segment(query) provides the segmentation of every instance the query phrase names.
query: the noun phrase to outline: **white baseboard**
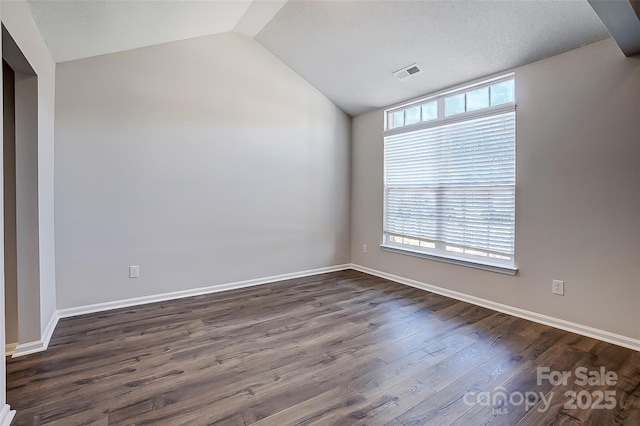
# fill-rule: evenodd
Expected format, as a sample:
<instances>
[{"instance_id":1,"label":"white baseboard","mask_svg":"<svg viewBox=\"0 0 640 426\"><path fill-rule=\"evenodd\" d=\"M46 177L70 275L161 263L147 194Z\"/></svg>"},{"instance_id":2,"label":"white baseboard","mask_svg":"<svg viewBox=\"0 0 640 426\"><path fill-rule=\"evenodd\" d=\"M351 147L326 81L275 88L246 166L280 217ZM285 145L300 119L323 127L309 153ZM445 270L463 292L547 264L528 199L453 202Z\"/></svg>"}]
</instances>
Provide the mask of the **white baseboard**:
<instances>
[{"instance_id":1,"label":"white baseboard","mask_svg":"<svg viewBox=\"0 0 640 426\"><path fill-rule=\"evenodd\" d=\"M640 340L541 314L470 295L391 274L356 264L345 264L334 266L230 283L180 291L102 303L57 310L52 317L40 341L17 345L13 357L21 356L46 350L59 319L122 308L188 297L250 287L280 281L351 269L431 292L518 317L635 350L640 352Z\"/></svg>"},{"instance_id":2,"label":"white baseboard","mask_svg":"<svg viewBox=\"0 0 640 426\"><path fill-rule=\"evenodd\" d=\"M18 343L12 356L12 358L15 358L35 353L44 351L46 348L42 339L37 341L30 342L24 343Z\"/></svg>"},{"instance_id":3,"label":"white baseboard","mask_svg":"<svg viewBox=\"0 0 640 426\"><path fill-rule=\"evenodd\" d=\"M12 420L16 413L16 412L11 410L9 405L5 404L0 411L0 426L10 426Z\"/></svg>"},{"instance_id":4,"label":"white baseboard","mask_svg":"<svg viewBox=\"0 0 640 426\"><path fill-rule=\"evenodd\" d=\"M51 338L55 329L60 318L57 310L52 315L48 324L42 334L42 340L45 351L48 348Z\"/></svg>"},{"instance_id":5,"label":"white baseboard","mask_svg":"<svg viewBox=\"0 0 640 426\"><path fill-rule=\"evenodd\" d=\"M40 340L26 343L19 343L13 347L12 358L15 358L35 353L45 351L48 347L51 338L60 317L59 317L57 311L52 314L52 315L47 326L43 332ZM9 344L6 347L6 354L9 355Z\"/></svg>"},{"instance_id":6,"label":"white baseboard","mask_svg":"<svg viewBox=\"0 0 640 426\"><path fill-rule=\"evenodd\" d=\"M13 349L12 359L46 350L59 319L87 314L157 302L213 293L243 288L285 280L350 269L350 264L332 266L262 278L218 285L181 291L115 301L59 310L55 311L43 333L41 339L37 341L17 344Z\"/></svg>"},{"instance_id":7,"label":"white baseboard","mask_svg":"<svg viewBox=\"0 0 640 426\"><path fill-rule=\"evenodd\" d=\"M352 269L365 273L424 290L500 312L578 334L614 344L634 350L640 351L640 340L575 323L496 302L440 287L413 280L355 264L351 264Z\"/></svg>"},{"instance_id":8,"label":"white baseboard","mask_svg":"<svg viewBox=\"0 0 640 426\"><path fill-rule=\"evenodd\" d=\"M99 312L116 309L140 305L176 299L214 293L243 288L281 281L343 270L351 269L351 264L343 264L334 266L315 269L267 277L211 286L187 290L134 298L63 309L56 311L57 318L64 318Z\"/></svg>"},{"instance_id":9,"label":"white baseboard","mask_svg":"<svg viewBox=\"0 0 640 426\"><path fill-rule=\"evenodd\" d=\"M9 343L5 345L5 356L12 356L15 352L16 346L17 348L17 343Z\"/></svg>"}]
</instances>

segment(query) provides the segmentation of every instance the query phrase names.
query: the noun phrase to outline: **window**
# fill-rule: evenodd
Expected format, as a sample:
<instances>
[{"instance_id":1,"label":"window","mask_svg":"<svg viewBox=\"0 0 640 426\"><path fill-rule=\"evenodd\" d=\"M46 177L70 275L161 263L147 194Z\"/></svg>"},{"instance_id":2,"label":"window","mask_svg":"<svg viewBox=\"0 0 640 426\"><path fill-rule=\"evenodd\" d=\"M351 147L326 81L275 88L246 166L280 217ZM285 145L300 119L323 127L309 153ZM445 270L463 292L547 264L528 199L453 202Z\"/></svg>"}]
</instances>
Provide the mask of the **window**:
<instances>
[{"instance_id":1,"label":"window","mask_svg":"<svg viewBox=\"0 0 640 426\"><path fill-rule=\"evenodd\" d=\"M385 135L384 139L385 193L384 248L444 258L465 264L480 264L501 272L514 273L515 207L515 100L514 79L513 74L386 111Z\"/></svg>"}]
</instances>

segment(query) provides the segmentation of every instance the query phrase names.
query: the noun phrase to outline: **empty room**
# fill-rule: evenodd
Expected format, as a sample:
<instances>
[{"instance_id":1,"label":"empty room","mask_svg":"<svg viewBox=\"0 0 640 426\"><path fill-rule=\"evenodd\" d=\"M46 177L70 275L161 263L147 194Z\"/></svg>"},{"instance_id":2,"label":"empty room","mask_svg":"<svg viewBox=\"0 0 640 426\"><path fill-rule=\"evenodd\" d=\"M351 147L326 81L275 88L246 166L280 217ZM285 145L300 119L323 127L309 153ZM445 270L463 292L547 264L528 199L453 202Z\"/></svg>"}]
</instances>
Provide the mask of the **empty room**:
<instances>
[{"instance_id":1,"label":"empty room","mask_svg":"<svg viewBox=\"0 0 640 426\"><path fill-rule=\"evenodd\" d=\"M439 426L640 425L640 1L623 0L0 0L2 71L2 209L0 326L0 425L308 425Z\"/></svg>"}]
</instances>

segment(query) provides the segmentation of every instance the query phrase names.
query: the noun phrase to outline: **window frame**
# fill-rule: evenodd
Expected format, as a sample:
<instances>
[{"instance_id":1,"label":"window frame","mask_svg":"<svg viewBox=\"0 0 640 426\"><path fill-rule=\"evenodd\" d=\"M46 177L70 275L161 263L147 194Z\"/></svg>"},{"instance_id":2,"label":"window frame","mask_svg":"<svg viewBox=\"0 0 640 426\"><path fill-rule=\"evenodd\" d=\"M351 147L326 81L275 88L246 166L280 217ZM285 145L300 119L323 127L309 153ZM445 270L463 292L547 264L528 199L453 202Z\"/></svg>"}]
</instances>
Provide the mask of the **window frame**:
<instances>
[{"instance_id":1,"label":"window frame","mask_svg":"<svg viewBox=\"0 0 640 426\"><path fill-rule=\"evenodd\" d=\"M384 110L384 129L383 136L387 136L417 130L463 121L515 110L517 105L515 101L496 105L452 115L446 117L445 108L445 99L454 96L496 85L510 80L514 80L514 100L515 98L515 73L511 73L501 76L441 93L425 97ZM431 120L423 121L398 127L389 127L391 114L406 110L410 108L430 103L435 101L437 102L437 118ZM492 95L489 91L489 103Z\"/></svg>"},{"instance_id":2,"label":"window frame","mask_svg":"<svg viewBox=\"0 0 640 426\"><path fill-rule=\"evenodd\" d=\"M510 73L476 83L424 97L386 109L384 113L384 125L383 138L390 136L422 130L475 119L490 116L516 111L515 73ZM515 221L514 225L514 252L510 263L487 259L457 255L454 251L450 254L439 251L430 252L424 248L417 247L413 249L407 244L396 243L387 241L395 234L387 232L387 173L386 154L383 154L383 227L381 249L385 251L409 255L464 266L511 275L515 275L518 270L515 259ZM467 106L465 97L465 112L446 116L445 111L445 99L450 97L485 88L488 88L489 106L481 109L466 111ZM437 118L397 127L390 128L393 113L403 112L410 108L427 104L437 101ZM491 106L491 86L512 80L514 84L514 101ZM430 242L441 248L442 245L456 245L442 242ZM513 182L514 193L517 193L517 182ZM418 238L407 237L415 240L422 241Z\"/></svg>"}]
</instances>

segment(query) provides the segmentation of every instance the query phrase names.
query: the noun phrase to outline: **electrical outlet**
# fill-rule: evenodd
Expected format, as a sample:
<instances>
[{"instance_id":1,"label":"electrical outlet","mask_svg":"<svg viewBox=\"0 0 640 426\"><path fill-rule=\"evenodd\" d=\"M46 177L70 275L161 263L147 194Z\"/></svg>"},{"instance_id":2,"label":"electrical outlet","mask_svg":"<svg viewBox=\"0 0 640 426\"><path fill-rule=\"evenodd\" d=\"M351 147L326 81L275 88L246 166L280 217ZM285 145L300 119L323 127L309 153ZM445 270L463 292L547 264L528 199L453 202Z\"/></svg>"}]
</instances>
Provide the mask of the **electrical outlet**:
<instances>
[{"instance_id":1,"label":"electrical outlet","mask_svg":"<svg viewBox=\"0 0 640 426\"><path fill-rule=\"evenodd\" d=\"M560 295L564 295L564 281L557 280L553 280L552 283L552 292L555 294Z\"/></svg>"},{"instance_id":2,"label":"electrical outlet","mask_svg":"<svg viewBox=\"0 0 640 426\"><path fill-rule=\"evenodd\" d=\"M139 265L134 265L129 267L129 278L139 278L140 276L140 269Z\"/></svg>"},{"instance_id":3,"label":"electrical outlet","mask_svg":"<svg viewBox=\"0 0 640 426\"><path fill-rule=\"evenodd\" d=\"M362 252L365 254L369 253L368 252L368 248L367 244L363 244L362 247Z\"/></svg>"}]
</instances>

